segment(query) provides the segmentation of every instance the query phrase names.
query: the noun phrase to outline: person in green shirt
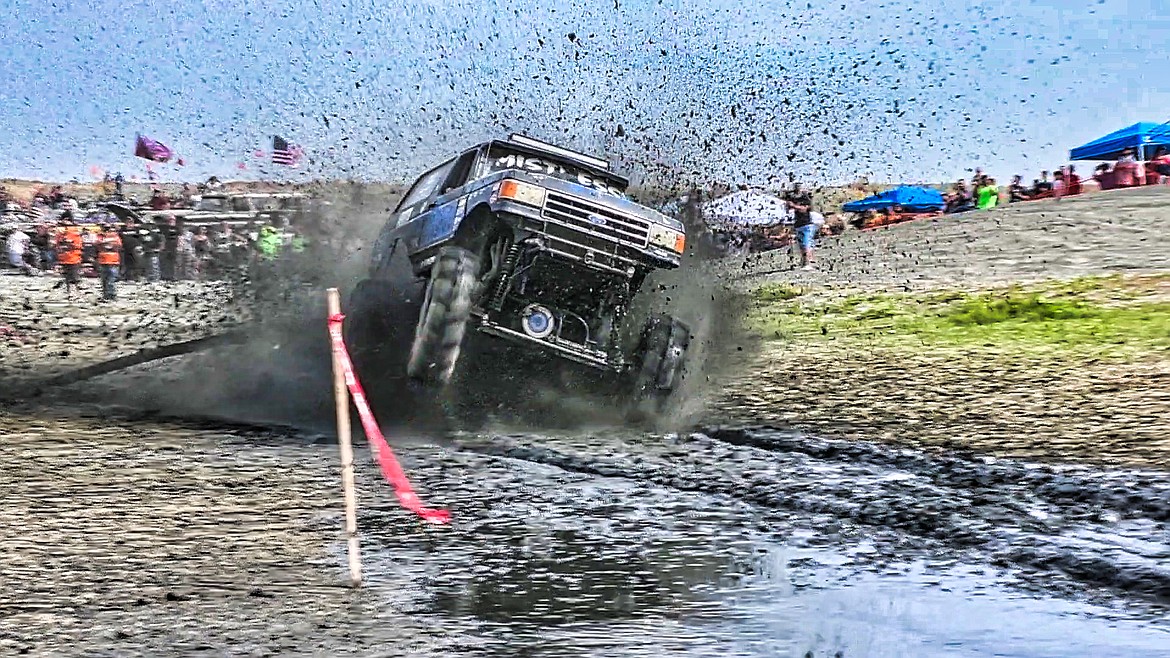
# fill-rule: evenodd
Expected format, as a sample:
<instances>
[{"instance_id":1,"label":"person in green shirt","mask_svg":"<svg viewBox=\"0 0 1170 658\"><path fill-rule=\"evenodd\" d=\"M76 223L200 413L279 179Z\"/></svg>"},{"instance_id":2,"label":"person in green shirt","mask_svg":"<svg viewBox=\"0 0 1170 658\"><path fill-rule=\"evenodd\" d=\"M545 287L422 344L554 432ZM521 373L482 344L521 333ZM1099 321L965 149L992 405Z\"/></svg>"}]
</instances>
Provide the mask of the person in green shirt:
<instances>
[{"instance_id":1,"label":"person in green shirt","mask_svg":"<svg viewBox=\"0 0 1170 658\"><path fill-rule=\"evenodd\" d=\"M979 187L977 194L977 209L988 209L996 207L998 203L999 191L995 179L991 178L986 178L984 184Z\"/></svg>"},{"instance_id":2,"label":"person in green shirt","mask_svg":"<svg viewBox=\"0 0 1170 658\"><path fill-rule=\"evenodd\" d=\"M265 225L260 229L257 241L257 247L262 257L267 260L272 260L276 258L282 245L282 239L280 234L274 226L270 225Z\"/></svg>"}]
</instances>

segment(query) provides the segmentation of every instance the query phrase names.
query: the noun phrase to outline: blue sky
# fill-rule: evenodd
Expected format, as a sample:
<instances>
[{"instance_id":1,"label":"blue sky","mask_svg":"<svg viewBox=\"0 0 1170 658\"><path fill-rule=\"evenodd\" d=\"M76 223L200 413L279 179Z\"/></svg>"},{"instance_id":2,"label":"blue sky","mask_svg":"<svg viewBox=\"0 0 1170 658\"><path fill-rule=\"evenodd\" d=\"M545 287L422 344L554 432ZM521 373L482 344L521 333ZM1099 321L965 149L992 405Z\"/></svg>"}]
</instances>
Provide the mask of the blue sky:
<instances>
[{"instance_id":1,"label":"blue sky","mask_svg":"<svg viewBox=\"0 0 1170 658\"><path fill-rule=\"evenodd\" d=\"M0 63L0 176L88 179L90 166L142 176L145 162L129 156L137 131L161 140L187 159L187 168L158 167L167 178L256 177L269 173L251 154L276 132L306 147L313 162L294 176L409 179L439 158L480 140L517 131L610 155L631 175L645 170L667 179L764 183L779 178L831 183L867 174L880 181L952 179L979 165L1002 179L1063 163L1069 148L1139 120L1170 121L1170 73L1163 50L1170 38L1170 3L1163 0L1013 1L766 2L619 0L561 3L497 0L408 2L401 8L354 0L161 2L88 0L4 0L0 20L3 54Z\"/></svg>"}]
</instances>

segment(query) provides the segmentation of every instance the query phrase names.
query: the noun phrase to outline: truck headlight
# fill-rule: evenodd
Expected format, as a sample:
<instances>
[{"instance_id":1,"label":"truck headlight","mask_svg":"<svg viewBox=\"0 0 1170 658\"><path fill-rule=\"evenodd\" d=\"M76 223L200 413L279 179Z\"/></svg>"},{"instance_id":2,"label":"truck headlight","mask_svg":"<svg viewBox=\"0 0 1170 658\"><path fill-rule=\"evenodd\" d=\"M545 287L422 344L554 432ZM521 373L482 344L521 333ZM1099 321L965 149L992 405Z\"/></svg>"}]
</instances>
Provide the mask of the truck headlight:
<instances>
[{"instance_id":1,"label":"truck headlight","mask_svg":"<svg viewBox=\"0 0 1170 658\"><path fill-rule=\"evenodd\" d=\"M508 179L501 182L499 193L499 197L528 205L539 207L543 206L545 199L545 190L538 186L515 180Z\"/></svg>"},{"instance_id":2,"label":"truck headlight","mask_svg":"<svg viewBox=\"0 0 1170 658\"><path fill-rule=\"evenodd\" d=\"M663 226L652 226L649 235L649 240L650 244L669 249L680 254L684 252L685 248L685 234Z\"/></svg>"}]
</instances>

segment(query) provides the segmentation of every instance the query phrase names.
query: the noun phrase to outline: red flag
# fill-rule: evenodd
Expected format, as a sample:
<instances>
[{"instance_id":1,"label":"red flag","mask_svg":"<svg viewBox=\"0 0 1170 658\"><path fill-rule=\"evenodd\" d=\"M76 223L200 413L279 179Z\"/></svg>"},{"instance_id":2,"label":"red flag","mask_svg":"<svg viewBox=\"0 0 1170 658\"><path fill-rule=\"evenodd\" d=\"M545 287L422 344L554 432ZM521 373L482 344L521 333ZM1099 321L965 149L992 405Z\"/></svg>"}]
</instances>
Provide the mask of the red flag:
<instances>
[{"instance_id":1,"label":"red flag","mask_svg":"<svg viewBox=\"0 0 1170 658\"><path fill-rule=\"evenodd\" d=\"M173 153L170 148L160 142L138 134L136 141L134 156L157 162L167 162L173 157Z\"/></svg>"}]
</instances>

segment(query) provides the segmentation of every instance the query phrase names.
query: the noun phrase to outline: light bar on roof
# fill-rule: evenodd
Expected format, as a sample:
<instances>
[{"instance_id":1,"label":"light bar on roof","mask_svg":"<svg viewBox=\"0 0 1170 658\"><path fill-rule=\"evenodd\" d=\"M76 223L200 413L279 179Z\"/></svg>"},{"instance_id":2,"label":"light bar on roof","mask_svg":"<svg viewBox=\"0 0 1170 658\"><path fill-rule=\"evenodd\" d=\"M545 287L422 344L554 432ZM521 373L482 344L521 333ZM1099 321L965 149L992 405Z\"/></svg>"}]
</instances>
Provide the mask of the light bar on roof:
<instances>
[{"instance_id":1,"label":"light bar on roof","mask_svg":"<svg viewBox=\"0 0 1170 658\"><path fill-rule=\"evenodd\" d=\"M518 144L535 148L576 160L602 169L609 170L611 165L608 161L598 158L580 153L521 135L517 134L511 134L508 139L511 142Z\"/></svg>"}]
</instances>

